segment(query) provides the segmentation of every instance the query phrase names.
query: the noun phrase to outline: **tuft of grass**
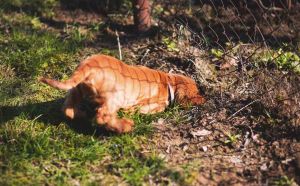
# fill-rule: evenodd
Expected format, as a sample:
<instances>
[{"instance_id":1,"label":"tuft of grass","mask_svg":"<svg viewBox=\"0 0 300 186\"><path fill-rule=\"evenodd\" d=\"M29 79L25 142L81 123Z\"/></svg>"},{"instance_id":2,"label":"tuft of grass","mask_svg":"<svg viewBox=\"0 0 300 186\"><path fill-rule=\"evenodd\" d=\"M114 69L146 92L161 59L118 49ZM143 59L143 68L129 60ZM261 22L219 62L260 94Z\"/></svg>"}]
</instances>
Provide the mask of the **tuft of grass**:
<instances>
[{"instance_id":1,"label":"tuft of grass","mask_svg":"<svg viewBox=\"0 0 300 186\"><path fill-rule=\"evenodd\" d=\"M160 113L159 112L159 117L166 119L166 120L175 125L179 125L185 123L189 120L189 116L184 112L182 111L183 109L179 104L175 103L176 104L172 106L167 108L164 112Z\"/></svg>"},{"instance_id":2,"label":"tuft of grass","mask_svg":"<svg viewBox=\"0 0 300 186\"><path fill-rule=\"evenodd\" d=\"M290 186L295 184L293 177L292 179L291 179L286 176L283 176L281 177L272 183L275 185L278 186Z\"/></svg>"},{"instance_id":3,"label":"tuft of grass","mask_svg":"<svg viewBox=\"0 0 300 186\"><path fill-rule=\"evenodd\" d=\"M183 169L183 171L184 183L188 185L194 184L194 183L196 180L199 173L199 170L201 166L201 162L197 160L195 160L193 161L188 163L181 166Z\"/></svg>"},{"instance_id":4,"label":"tuft of grass","mask_svg":"<svg viewBox=\"0 0 300 186\"><path fill-rule=\"evenodd\" d=\"M165 170L164 174L166 177L165 179L169 180L169 183L173 184L176 183L179 185L195 185L196 183L197 177L199 173L199 171L201 167L201 162L197 160L192 160L194 161L177 166L172 166Z\"/></svg>"},{"instance_id":5,"label":"tuft of grass","mask_svg":"<svg viewBox=\"0 0 300 186\"><path fill-rule=\"evenodd\" d=\"M216 59L220 59L224 57L224 52L222 50L213 48L213 50L212 48L210 52L212 56Z\"/></svg>"},{"instance_id":6,"label":"tuft of grass","mask_svg":"<svg viewBox=\"0 0 300 186\"><path fill-rule=\"evenodd\" d=\"M96 25L93 25L89 27L85 26L81 26L77 24L74 24L70 25L66 25L64 29L64 32L71 38L75 41L79 43L86 41L94 41L96 37L96 35L101 27L101 25L100 24Z\"/></svg>"},{"instance_id":7,"label":"tuft of grass","mask_svg":"<svg viewBox=\"0 0 300 186\"><path fill-rule=\"evenodd\" d=\"M118 168L119 172L124 179L130 184L135 185L141 185L146 181L150 179L150 176L154 176L164 168L163 165L163 160L159 158L156 156L149 156L151 157L143 158L137 158L133 157L120 160L120 161L116 162L115 166Z\"/></svg>"},{"instance_id":8,"label":"tuft of grass","mask_svg":"<svg viewBox=\"0 0 300 186\"><path fill-rule=\"evenodd\" d=\"M155 115L144 115L139 112L139 110L137 110L133 112L125 112L124 110L120 110L117 115L121 118L129 118L133 120L135 125L134 126L134 130L132 134L135 136L140 135L148 135L152 133L153 129L151 125L152 121L156 118Z\"/></svg>"},{"instance_id":9,"label":"tuft of grass","mask_svg":"<svg viewBox=\"0 0 300 186\"><path fill-rule=\"evenodd\" d=\"M179 50L176 42L174 42L172 38L166 37L165 36L162 40L162 42L166 47L168 51L173 52L179 52Z\"/></svg>"},{"instance_id":10,"label":"tuft of grass","mask_svg":"<svg viewBox=\"0 0 300 186\"><path fill-rule=\"evenodd\" d=\"M233 134L230 133L226 134L226 136L227 138L224 143L228 145L232 145L238 142L238 140L240 137L240 135L238 134Z\"/></svg>"},{"instance_id":11,"label":"tuft of grass","mask_svg":"<svg viewBox=\"0 0 300 186\"><path fill-rule=\"evenodd\" d=\"M159 174L164 168L164 164L162 159L160 158L154 153L150 155L145 155L141 152L140 145L141 141L145 141L145 138L140 137L142 136L132 138L131 134L127 134L112 138L109 144L109 151L111 155L113 161L111 162L109 166L111 170L114 174L119 175L131 185L141 185L151 175Z\"/></svg>"}]
</instances>

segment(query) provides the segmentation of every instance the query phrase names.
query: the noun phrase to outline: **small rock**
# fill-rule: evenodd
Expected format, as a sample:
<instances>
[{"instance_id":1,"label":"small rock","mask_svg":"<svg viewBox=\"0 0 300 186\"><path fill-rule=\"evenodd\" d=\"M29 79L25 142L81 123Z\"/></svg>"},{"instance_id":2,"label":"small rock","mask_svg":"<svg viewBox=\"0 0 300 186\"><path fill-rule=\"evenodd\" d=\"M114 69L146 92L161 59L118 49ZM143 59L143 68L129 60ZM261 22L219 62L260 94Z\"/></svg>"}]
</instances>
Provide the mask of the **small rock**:
<instances>
[{"instance_id":1,"label":"small rock","mask_svg":"<svg viewBox=\"0 0 300 186\"><path fill-rule=\"evenodd\" d=\"M159 118L157 122L157 124L161 125L165 123L163 122L166 121L162 118Z\"/></svg>"},{"instance_id":2,"label":"small rock","mask_svg":"<svg viewBox=\"0 0 300 186\"><path fill-rule=\"evenodd\" d=\"M202 146L202 150L205 152L207 152L208 148L207 146Z\"/></svg>"},{"instance_id":3,"label":"small rock","mask_svg":"<svg viewBox=\"0 0 300 186\"><path fill-rule=\"evenodd\" d=\"M252 138L253 140L253 141L259 144L260 142L258 138L259 138L259 134L255 134L255 136L254 134Z\"/></svg>"},{"instance_id":4,"label":"small rock","mask_svg":"<svg viewBox=\"0 0 300 186\"><path fill-rule=\"evenodd\" d=\"M158 156L159 158L164 159L166 158L166 155L161 153L159 153Z\"/></svg>"},{"instance_id":5,"label":"small rock","mask_svg":"<svg viewBox=\"0 0 300 186\"><path fill-rule=\"evenodd\" d=\"M165 120L162 118L160 118L156 121L158 122L153 123L153 126L157 129L161 131L164 131L166 129Z\"/></svg>"},{"instance_id":6,"label":"small rock","mask_svg":"<svg viewBox=\"0 0 300 186\"><path fill-rule=\"evenodd\" d=\"M230 158L230 160L232 163L237 164L242 163L242 161L239 157L233 156Z\"/></svg>"},{"instance_id":7,"label":"small rock","mask_svg":"<svg viewBox=\"0 0 300 186\"><path fill-rule=\"evenodd\" d=\"M272 159L269 164L269 168L273 167L275 164L275 163Z\"/></svg>"},{"instance_id":8,"label":"small rock","mask_svg":"<svg viewBox=\"0 0 300 186\"><path fill-rule=\"evenodd\" d=\"M208 135L208 140L211 141L215 140L214 139L214 136L210 135L209 137Z\"/></svg>"},{"instance_id":9,"label":"small rock","mask_svg":"<svg viewBox=\"0 0 300 186\"><path fill-rule=\"evenodd\" d=\"M183 148L183 150L184 152L188 150L188 145L184 145Z\"/></svg>"},{"instance_id":10,"label":"small rock","mask_svg":"<svg viewBox=\"0 0 300 186\"><path fill-rule=\"evenodd\" d=\"M288 164L292 161L294 160L291 158L287 158L289 159L282 160L283 165L284 164Z\"/></svg>"},{"instance_id":11,"label":"small rock","mask_svg":"<svg viewBox=\"0 0 300 186\"><path fill-rule=\"evenodd\" d=\"M205 129L201 129L203 130L194 131L190 132L193 137L201 136L205 136L211 134L212 132Z\"/></svg>"},{"instance_id":12,"label":"small rock","mask_svg":"<svg viewBox=\"0 0 300 186\"><path fill-rule=\"evenodd\" d=\"M71 185L78 186L80 186L81 185L79 181L74 179L71 180Z\"/></svg>"},{"instance_id":13,"label":"small rock","mask_svg":"<svg viewBox=\"0 0 300 186\"><path fill-rule=\"evenodd\" d=\"M300 170L300 152L299 152L295 154L295 159L296 165L298 170Z\"/></svg>"},{"instance_id":14,"label":"small rock","mask_svg":"<svg viewBox=\"0 0 300 186\"><path fill-rule=\"evenodd\" d=\"M171 151L171 145L168 145L166 152L167 153L169 154Z\"/></svg>"},{"instance_id":15,"label":"small rock","mask_svg":"<svg viewBox=\"0 0 300 186\"><path fill-rule=\"evenodd\" d=\"M280 142L276 141L272 143L272 146L277 147L278 149L279 145L279 143Z\"/></svg>"},{"instance_id":16,"label":"small rock","mask_svg":"<svg viewBox=\"0 0 300 186\"><path fill-rule=\"evenodd\" d=\"M230 69L232 67L236 67L238 64L238 62L236 58L234 57L229 57L225 56L225 60L224 58L222 65L221 63L220 69Z\"/></svg>"},{"instance_id":17,"label":"small rock","mask_svg":"<svg viewBox=\"0 0 300 186\"><path fill-rule=\"evenodd\" d=\"M264 164L260 166L260 169L263 171L267 171L268 169L267 164L265 162Z\"/></svg>"},{"instance_id":18,"label":"small rock","mask_svg":"<svg viewBox=\"0 0 300 186\"><path fill-rule=\"evenodd\" d=\"M217 119L220 121L225 120L227 117L226 111L227 112L225 108L221 110L217 115Z\"/></svg>"}]
</instances>

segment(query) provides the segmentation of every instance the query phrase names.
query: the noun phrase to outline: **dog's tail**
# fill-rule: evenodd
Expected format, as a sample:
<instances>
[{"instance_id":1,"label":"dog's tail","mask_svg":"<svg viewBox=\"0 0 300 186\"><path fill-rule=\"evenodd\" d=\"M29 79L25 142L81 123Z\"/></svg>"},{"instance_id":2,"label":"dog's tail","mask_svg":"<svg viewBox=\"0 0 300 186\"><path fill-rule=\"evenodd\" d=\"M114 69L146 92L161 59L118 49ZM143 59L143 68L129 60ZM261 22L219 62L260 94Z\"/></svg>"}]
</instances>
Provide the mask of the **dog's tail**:
<instances>
[{"instance_id":1,"label":"dog's tail","mask_svg":"<svg viewBox=\"0 0 300 186\"><path fill-rule=\"evenodd\" d=\"M46 78L41 78L38 80L53 87L57 89L65 90L69 90L75 87L80 83L86 79L86 77L88 77L90 73L88 72L91 72L87 69L83 67L82 68L78 68L73 74L69 80L63 81L63 82L52 79Z\"/></svg>"}]
</instances>

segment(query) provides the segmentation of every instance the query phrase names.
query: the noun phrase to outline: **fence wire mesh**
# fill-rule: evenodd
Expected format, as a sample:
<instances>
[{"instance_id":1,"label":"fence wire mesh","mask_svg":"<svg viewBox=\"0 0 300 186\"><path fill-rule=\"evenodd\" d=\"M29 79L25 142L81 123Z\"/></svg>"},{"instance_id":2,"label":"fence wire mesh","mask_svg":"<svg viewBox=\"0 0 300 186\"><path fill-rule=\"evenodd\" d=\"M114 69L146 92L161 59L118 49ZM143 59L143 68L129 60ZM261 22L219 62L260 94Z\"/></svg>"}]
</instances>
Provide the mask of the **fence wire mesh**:
<instances>
[{"instance_id":1,"label":"fence wire mesh","mask_svg":"<svg viewBox=\"0 0 300 186\"><path fill-rule=\"evenodd\" d=\"M183 28L189 31L190 37L188 41L205 53L209 53L207 60L219 70L219 76L216 78L219 83L216 87L226 90L225 95L230 94L236 98L234 100L249 99L245 105L249 103L253 104L259 107L265 107L272 108L270 112L278 117L284 118L295 124L300 122L300 99L300 88L299 83L300 61L299 57L300 47L300 5L299 1L279 0L280 1L264 0L253 0L249 1L243 0L222 0L218 1L208 0L199 0L197 1L189 1L189 4L183 1L170 3L178 9L184 5L190 7L184 13L180 12L175 13L175 19L178 36ZM210 86L215 84L207 80L207 77L199 77L199 74L203 76L205 70L201 71L201 67L206 65L202 62L197 66L200 66L198 76L200 83ZM193 60L197 63L197 58Z\"/></svg>"},{"instance_id":2,"label":"fence wire mesh","mask_svg":"<svg viewBox=\"0 0 300 186\"><path fill-rule=\"evenodd\" d=\"M143 167L145 163L144 152L158 152L162 155L167 167L174 165L185 171L185 165L195 164L194 159L201 159L201 165L196 164L191 173L198 185L250 185L293 185L293 181L300 183L299 171L300 149L300 21L300 0L151 0L154 33L144 36L131 29L133 22L132 7L129 0L57 0L57 7L53 8L52 17L43 18L44 9L34 10L45 4L38 0L34 7L26 1L18 7L6 0L9 8L0 12L0 45L3 49L0 53L0 72L3 71L3 87L0 93L5 97L5 107L0 115L4 116L4 123L32 122L36 125L50 123L55 125L61 122L59 101L39 102L60 97L60 94L37 83L35 74L43 76L47 74L54 79L63 79L70 74L81 59L96 53L100 53L118 57L123 56L125 63L142 65L167 72L184 74L193 78L205 93L206 103L187 109L182 109L176 105L160 115L157 122L151 119L139 120L140 116L134 116L138 122L134 127L133 136L152 134L142 138L141 151L135 151ZM127 102L138 107L139 111L152 111L153 106L165 109L166 104L173 105L171 89L166 80L162 82L152 81L156 74L142 68L131 71L117 67L103 67L98 74L110 72L98 85L110 87L105 92L113 101L109 104L121 108ZM164 172L142 177L141 181L149 181L149 184L174 184L174 178L181 174L177 171L171 174L159 167ZM121 176L120 171L134 170L137 166L113 167L115 159L108 158L107 166L103 166L103 177L108 173L108 178ZM91 102L88 96L77 107L93 117L99 104ZM135 105L136 98L160 93L155 99L142 100L146 107ZM163 85L165 96L161 94L157 84ZM78 91L92 92L87 86ZM178 185L186 185L179 176ZM75 124L73 129L82 131ZM96 177L102 172L96 169ZM163 100L164 106L156 105ZM6 147L10 147L10 143L3 143ZM88 128L84 121L82 128ZM46 45L50 50L43 50ZM106 141L111 136L104 136ZM45 179L52 179L47 174ZM71 177L78 180L82 177ZM117 90L119 94L112 95ZM18 16L10 20L13 15Z\"/></svg>"}]
</instances>

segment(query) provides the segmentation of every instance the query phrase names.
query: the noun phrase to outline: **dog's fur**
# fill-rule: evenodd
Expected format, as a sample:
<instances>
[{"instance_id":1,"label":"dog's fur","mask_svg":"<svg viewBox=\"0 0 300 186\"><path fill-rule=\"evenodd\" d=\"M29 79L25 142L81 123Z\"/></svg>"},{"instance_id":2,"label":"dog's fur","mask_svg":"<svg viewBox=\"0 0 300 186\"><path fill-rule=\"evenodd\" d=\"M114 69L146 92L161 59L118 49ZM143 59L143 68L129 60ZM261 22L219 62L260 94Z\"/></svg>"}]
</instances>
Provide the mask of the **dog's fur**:
<instances>
[{"instance_id":1,"label":"dog's fur","mask_svg":"<svg viewBox=\"0 0 300 186\"><path fill-rule=\"evenodd\" d=\"M196 105L204 103L204 98L200 95L195 82L191 79L182 75L172 74L166 73L148 68L143 66L130 66L112 57L104 55L94 55L81 62L69 80L61 82L52 79L42 78L39 80L55 88L69 91L63 106L63 111L66 116L71 119L84 117L85 113L78 107L83 99L87 99L96 105L96 120L99 125L105 124L106 128L115 132L122 133L131 131L134 123L129 119L121 119L117 117L117 111L121 108L125 110L133 110L139 108L141 113L154 113L163 111L174 99L180 104L184 106L189 104Z\"/></svg>"}]
</instances>

